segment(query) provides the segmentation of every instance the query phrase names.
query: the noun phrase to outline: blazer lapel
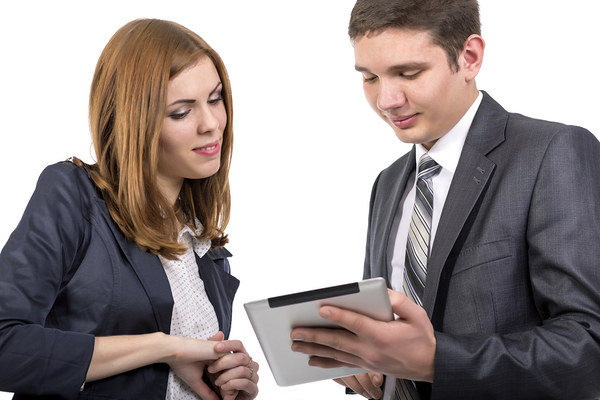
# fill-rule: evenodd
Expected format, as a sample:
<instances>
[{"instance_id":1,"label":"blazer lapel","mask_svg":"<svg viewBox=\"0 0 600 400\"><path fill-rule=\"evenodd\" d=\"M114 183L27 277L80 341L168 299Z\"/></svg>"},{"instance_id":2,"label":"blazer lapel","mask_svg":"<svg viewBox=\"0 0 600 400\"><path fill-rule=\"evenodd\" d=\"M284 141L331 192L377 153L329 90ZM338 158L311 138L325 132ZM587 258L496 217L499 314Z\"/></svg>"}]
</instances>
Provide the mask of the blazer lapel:
<instances>
[{"instance_id":1,"label":"blazer lapel","mask_svg":"<svg viewBox=\"0 0 600 400\"><path fill-rule=\"evenodd\" d=\"M158 257L147 252L142 251L134 242L128 241L114 223L103 200L98 197L96 200L104 218L111 231L113 237L118 245L140 281L151 303L156 321L159 330L165 333L170 333L170 328L173 304L173 300L168 279L161 262Z\"/></svg>"},{"instance_id":2,"label":"blazer lapel","mask_svg":"<svg viewBox=\"0 0 600 400\"><path fill-rule=\"evenodd\" d=\"M505 137L505 131L508 115L503 108L484 92L484 98L474 119L462 151L458 165L450 187L446 202L443 209L428 264L427 279L424 296L423 306L431 319L438 291L440 278L444 265L469 216L492 175L496 165L486 157L489 152L503 142Z\"/></svg>"},{"instance_id":3,"label":"blazer lapel","mask_svg":"<svg viewBox=\"0 0 600 400\"><path fill-rule=\"evenodd\" d=\"M231 253L224 248L212 249L201 258L195 254L200 276L204 284L205 290L217 316L220 330L224 333L226 339L229 337L233 307L233 300L240 283L238 279L229 274L229 265L225 258L231 257Z\"/></svg>"}]
</instances>

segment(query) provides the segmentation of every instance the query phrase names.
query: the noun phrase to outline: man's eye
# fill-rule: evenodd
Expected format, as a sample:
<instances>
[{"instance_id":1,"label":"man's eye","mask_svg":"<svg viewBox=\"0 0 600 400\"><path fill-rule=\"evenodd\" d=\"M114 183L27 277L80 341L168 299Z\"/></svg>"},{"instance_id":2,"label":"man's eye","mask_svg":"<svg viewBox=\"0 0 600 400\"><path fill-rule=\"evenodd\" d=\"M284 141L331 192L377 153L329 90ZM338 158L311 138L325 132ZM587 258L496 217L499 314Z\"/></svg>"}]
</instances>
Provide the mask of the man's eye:
<instances>
[{"instance_id":1,"label":"man's eye","mask_svg":"<svg viewBox=\"0 0 600 400\"><path fill-rule=\"evenodd\" d=\"M422 71L418 71L416 72L406 73L402 73L400 74L403 78L408 79L414 79L420 75Z\"/></svg>"},{"instance_id":2,"label":"man's eye","mask_svg":"<svg viewBox=\"0 0 600 400\"><path fill-rule=\"evenodd\" d=\"M377 76L368 77L363 75L364 82L371 82L377 79Z\"/></svg>"}]
</instances>

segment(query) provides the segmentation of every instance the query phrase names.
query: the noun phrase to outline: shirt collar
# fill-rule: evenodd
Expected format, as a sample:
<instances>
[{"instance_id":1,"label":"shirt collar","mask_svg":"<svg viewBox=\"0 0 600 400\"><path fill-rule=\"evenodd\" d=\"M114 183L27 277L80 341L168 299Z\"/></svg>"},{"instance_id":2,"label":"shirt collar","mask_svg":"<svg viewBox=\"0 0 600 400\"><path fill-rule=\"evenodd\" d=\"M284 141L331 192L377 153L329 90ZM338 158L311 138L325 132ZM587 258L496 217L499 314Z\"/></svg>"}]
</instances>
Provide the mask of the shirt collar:
<instances>
[{"instance_id":1,"label":"shirt collar","mask_svg":"<svg viewBox=\"0 0 600 400\"><path fill-rule=\"evenodd\" d=\"M478 97L458 123L446 134L439 139L432 147L429 151L420 144L416 144L416 161L418 169L418 162L421 156L426 153L440 165L445 169L454 174L468 133L476 113L484 96L479 92Z\"/></svg>"},{"instance_id":2,"label":"shirt collar","mask_svg":"<svg viewBox=\"0 0 600 400\"><path fill-rule=\"evenodd\" d=\"M183 243L187 241L189 237L194 237L200 234L201 233L203 228L202 225L196 217L196 224L199 228L195 231L188 225L187 224L183 226L183 228L179 231L178 236L178 242Z\"/></svg>"},{"instance_id":3,"label":"shirt collar","mask_svg":"<svg viewBox=\"0 0 600 400\"><path fill-rule=\"evenodd\" d=\"M211 241L207 239L201 242L200 242L195 238L202 233L203 227L200 221L195 217L195 224L197 228L195 230L191 227L189 225L185 225L180 231L178 235L178 243L185 244L188 248L192 248L195 253L201 258L207 253L211 246Z\"/></svg>"}]
</instances>

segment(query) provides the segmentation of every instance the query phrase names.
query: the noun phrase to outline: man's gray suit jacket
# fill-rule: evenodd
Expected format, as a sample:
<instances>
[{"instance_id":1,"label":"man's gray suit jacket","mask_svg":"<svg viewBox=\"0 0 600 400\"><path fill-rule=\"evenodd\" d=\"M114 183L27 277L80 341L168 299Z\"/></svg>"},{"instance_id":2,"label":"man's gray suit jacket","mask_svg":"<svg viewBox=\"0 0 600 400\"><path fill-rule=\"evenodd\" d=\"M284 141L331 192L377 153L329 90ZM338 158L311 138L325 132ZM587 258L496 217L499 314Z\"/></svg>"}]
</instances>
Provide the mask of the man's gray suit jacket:
<instances>
[{"instance_id":1,"label":"man's gray suit jacket","mask_svg":"<svg viewBox=\"0 0 600 400\"><path fill-rule=\"evenodd\" d=\"M423 304L435 328L437 344L433 385L418 384L423 397L435 399L600 399L600 143L591 133L581 128L538 120L507 112L486 93L469 131L442 213L430 255ZM392 222L408 179L415 169L415 148L380 174L374 185L370 208L364 278L381 276L389 280L387 249Z\"/></svg>"}]
</instances>

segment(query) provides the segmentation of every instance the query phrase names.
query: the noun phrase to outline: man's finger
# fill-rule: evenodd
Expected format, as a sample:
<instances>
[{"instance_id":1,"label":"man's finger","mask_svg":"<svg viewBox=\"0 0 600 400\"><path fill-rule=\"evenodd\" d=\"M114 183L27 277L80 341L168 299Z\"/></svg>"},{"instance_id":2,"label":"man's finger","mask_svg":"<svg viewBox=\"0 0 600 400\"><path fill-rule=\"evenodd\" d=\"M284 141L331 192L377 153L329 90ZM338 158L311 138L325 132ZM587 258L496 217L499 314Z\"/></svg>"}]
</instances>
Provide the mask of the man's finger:
<instances>
[{"instance_id":1,"label":"man's finger","mask_svg":"<svg viewBox=\"0 0 600 400\"><path fill-rule=\"evenodd\" d=\"M327 331L322 335L316 334L314 339L308 339L304 342L294 342L292 345L292 351L302 353L310 356L309 365L324 368L348 367L353 368L367 368L364 361L361 357L354 354L344 349L338 350L330 345L325 344L330 340L323 337L327 336L331 336ZM351 340L347 340L348 345L354 344ZM312 340L318 340L323 344L312 342ZM362 347L358 344L357 348Z\"/></svg>"},{"instance_id":2,"label":"man's finger","mask_svg":"<svg viewBox=\"0 0 600 400\"><path fill-rule=\"evenodd\" d=\"M388 293L394 314L396 314L399 320L413 323L426 320L429 320L424 309L411 300L404 294L388 289Z\"/></svg>"},{"instance_id":3,"label":"man's finger","mask_svg":"<svg viewBox=\"0 0 600 400\"><path fill-rule=\"evenodd\" d=\"M312 367L318 367L324 369L330 369L343 367L348 368L357 368L357 373L362 371L358 370L360 366L350 363L344 362L340 360L336 360L331 358L315 356L311 356L308 363Z\"/></svg>"},{"instance_id":4,"label":"man's finger","mask_svg":"<svg viewBox=\"0 0 600 400\"><path fill-rule=\"evenodd\" d=\"M319 311L320 316L336 324L361 337L367 338L371 338L375 337L382 327L382 322L360 314L350 311L331 306L323 306Z\"/></svg>"}]
</instances>

